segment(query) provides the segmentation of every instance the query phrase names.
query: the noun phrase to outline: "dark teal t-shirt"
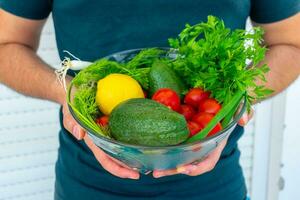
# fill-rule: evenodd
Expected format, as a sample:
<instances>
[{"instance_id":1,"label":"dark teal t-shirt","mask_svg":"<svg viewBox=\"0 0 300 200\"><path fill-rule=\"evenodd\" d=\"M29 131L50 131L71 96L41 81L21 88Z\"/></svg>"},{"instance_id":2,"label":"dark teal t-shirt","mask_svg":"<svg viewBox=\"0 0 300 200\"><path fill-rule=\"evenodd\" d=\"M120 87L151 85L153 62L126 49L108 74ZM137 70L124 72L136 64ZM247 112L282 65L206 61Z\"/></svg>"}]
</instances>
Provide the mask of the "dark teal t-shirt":
<instances>
[{"instance_id":1,"label":"dark teal t-shirt","mask_svg":"<svg viewBox=\"0 0 300 200\"><path fill-rule=\"evenodd\" d=\"M83 60L92 61L112 53L124 50L145 47L155 47L167 46L167 39L176 36L184 27L186 23L195 24L206 20L208 15L215 15L223 19L226 25L232 29L244 28L248 15L254 21L260 23L270 23L284 19L297 13L300 8L300 0L175 0L40 0L0 0L0 6L7 11L22 17L37 20L47 18L51 12L55 28L57 44L61 60L65 56L62 50L67 50ZM244 178L239 162L240 153L237 147L237 142L243 132L243 128L237 127L230 137L227 145L223 152L220 160L214 170L203 175L192 177L180 175L155 179L150 175L142 175L139 181L118 178L111 175L101 167L85 144L74 139L63 127L59 134L60 144L56 170L55 200L66 200L133 199L164 199L235 200L243 200L246 195L246 190ZM60 111L60 119L62 122L62 116Z\"/></svg>"}]
</instances>

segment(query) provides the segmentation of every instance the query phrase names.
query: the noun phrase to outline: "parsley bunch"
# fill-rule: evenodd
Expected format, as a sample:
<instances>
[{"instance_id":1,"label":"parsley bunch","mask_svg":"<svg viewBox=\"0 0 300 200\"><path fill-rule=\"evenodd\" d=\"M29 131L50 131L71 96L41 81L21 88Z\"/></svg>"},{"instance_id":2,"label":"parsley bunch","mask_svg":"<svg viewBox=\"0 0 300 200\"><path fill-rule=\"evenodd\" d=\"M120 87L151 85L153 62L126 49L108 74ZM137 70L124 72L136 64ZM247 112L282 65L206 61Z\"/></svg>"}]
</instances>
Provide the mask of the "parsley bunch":
<instances>
[{"instance_id":1,"label":"parsley bunch","mask_svg":"<svg viewBox=\"0 0 300 200\"><path fill-rule=\"evenodd\" d=\"M211 92L212 96L222 104L226 105L233 97L238 92L245 92L248 111L252 102L263 98L273 92L261 85L257 85L256 82L259 79L265 82L266 80L264 76L269 70L267 65L258 66L259 62L263 60L267 49L261 45L263 32L262 28L254 28L252 32L238 29L233 31L225 27L224 22L216 17L212 16L208 16L208 21L193 26L187 25L185 29L180 33L178 38L168 40L171 47L177 49L179 53L178 57L173 62L173 67L176 72L181 75L184 81L191 87L200 87Z\"/></svg>"}]
</instances>

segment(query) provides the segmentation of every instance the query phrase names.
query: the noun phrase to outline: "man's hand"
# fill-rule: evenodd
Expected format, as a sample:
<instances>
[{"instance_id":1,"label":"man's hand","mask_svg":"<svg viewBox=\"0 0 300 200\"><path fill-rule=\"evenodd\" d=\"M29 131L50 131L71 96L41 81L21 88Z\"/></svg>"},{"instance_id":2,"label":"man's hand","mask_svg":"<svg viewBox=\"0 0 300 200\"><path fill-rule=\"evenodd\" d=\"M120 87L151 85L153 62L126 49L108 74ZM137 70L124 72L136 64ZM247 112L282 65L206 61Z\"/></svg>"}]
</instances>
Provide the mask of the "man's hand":
<instances>
[{"instance_id":1,"label":"man's hand","mask_svg":"<svg viewBox=\"0 0 300 200\"><path fill-rule=\"evenodd\" d=\"M202 161L196 164L190 164L176 168L177 169L161 170L155 170L153 171L153 175L155 178L159 178L164 176L168 176L178 174L185 174L191 176L195 176L203 174L210 171L214 169L215 166L220 158L222 152L227 142L228 137L220 143L217 148L213 151ZM241 117L241 118L238 123L241 126L245 126L252 117L253 115L253 111L251 110L250 114L246 113Z\"/></svg>"},{"instance_id":2,"label":"man's hand","mask_svg":"<svg viewBox=\"0 0 300 200\"><path fill-rule=\"evenodd\" d=\"M110 173L121 178L138 179L139 179L139 173L136 171L130 168L123 163L115 159L108 155L93 143L92 141L86 133L84 129L81 128L81 127L75 120L72 116L68 108L67 103L63 103L63 122L64 126L73 136L79 140L84 139L85 142L94 155L95 157L105 170L106 170Z\"/></svg>"}]
</instances>

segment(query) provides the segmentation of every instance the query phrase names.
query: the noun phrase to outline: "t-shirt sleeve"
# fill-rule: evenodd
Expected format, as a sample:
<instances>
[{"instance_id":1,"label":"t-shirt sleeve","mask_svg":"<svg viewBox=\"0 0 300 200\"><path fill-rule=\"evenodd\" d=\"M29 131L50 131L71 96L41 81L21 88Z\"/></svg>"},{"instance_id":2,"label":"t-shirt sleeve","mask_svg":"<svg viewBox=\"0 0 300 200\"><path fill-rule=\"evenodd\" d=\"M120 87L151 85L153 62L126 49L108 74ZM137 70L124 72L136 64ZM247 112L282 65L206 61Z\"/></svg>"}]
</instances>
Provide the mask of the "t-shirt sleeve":
<instances>
[{"instance_id":1,"label":"t-shirt sleeve","mask_svg":"<svg viewBox=\"0 0 300 200\"><path fill-rule=\"evenodd\" d=\"M270 23L282 20L291 16L294 15L300 11L300 0L251 0L251 6L250 17L252 21L259 23Z\"/></svg>"},{"instance_id":2,"label":"t-shirt sleeve","mask_svg":"<svg viewBox=\"0 0 300 200\"><path fill-rule=\"evenodd\" d=\"M44 19L48 17L52 9L52 0L0 0L0 8L1 8L6 11L20 17L31 19L38 20Z\"/></svg>"}]
</instances>

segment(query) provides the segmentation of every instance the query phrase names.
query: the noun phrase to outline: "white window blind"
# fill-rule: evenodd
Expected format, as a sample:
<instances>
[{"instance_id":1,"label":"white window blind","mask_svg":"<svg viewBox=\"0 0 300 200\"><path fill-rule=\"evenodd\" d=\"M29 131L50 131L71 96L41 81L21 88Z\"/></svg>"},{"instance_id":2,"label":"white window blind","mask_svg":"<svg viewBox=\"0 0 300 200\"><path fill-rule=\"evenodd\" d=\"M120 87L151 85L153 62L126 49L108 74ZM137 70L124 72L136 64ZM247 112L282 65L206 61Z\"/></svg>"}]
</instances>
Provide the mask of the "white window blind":
<instances>
[{"instance_id":1,"label":"white window blind","mask_svg":"<svg viewBox=\"0 0 300 200\"><path fill-rule=\"evenodd\" d=\"M58 120L58 105L53 103L23 96L0 84L0 200L47 200L53 199L54 177L54 166L57 155L58 141L57 139L59 127ZM254 131L254 124L253 122L248 125L246 133L240 141L239 145L242 150L242 154L241 163L243 167L246 178L249 191L251 191L251 176L253 163ZM53 25L50 19L44 28L41 40L41 44L38 54L48 63L53 66L57 66L59 63L53 32Z\"/></svg>"},{"instance_id":2,"label":"white window blind","mask_svg":"<svg viewBox=\"0 0 300 200\"><path fill-rule=\"evenodd\" d=\"M23 96L0 84L0 200L49 200L53 199L54 178L54 165L57 158L58 138L58 132L59 128L58 119L58 105L50 102ZM59 62L56 49L53 33L52 23L50 20L43 31L40 48L38 53L52 66L57 66Z\"/></svg>"}]
</instances>

